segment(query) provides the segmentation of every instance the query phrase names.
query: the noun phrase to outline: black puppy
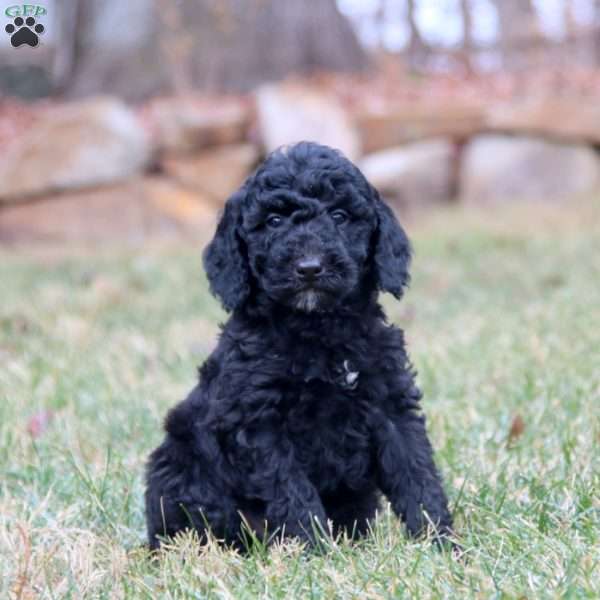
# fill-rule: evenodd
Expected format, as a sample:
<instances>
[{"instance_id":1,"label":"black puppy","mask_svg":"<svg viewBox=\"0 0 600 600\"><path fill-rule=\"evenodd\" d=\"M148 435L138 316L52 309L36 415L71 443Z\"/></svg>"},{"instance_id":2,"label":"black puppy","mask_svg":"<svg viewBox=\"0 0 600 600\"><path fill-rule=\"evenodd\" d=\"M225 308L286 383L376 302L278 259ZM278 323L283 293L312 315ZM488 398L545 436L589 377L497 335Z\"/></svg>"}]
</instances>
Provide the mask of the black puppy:
<instances>
[{"instance_id":1,"label":"black puppy","mask_svg":"<svg viewBox=\"0 0 600 600\"><path fill-rule=\"evenodd\" d=\"M272 154L228 201L214 237L204 254L204 263L212 291L232 314L224 327L217 347L200 370L200 382L186 400L170 411L165 422L166 438L150 457L147 473L146 511L150 547L157 548L160 538L194 527L203 539L208 529L225 543L239 546L243 520L260 535L277 531L312 543L317 519L322 530L330 520L334 533L365 534L378 506L379 491L384 493L413 536L432 524L440 537L450 532L451 518L419 407L420 391L416 388L401 329L388 325L376 298L381 290L400 297L409 280L410 246L402 227L361 172L338 152L324 146L306 142Z\"/></svg>"}]
</instances>

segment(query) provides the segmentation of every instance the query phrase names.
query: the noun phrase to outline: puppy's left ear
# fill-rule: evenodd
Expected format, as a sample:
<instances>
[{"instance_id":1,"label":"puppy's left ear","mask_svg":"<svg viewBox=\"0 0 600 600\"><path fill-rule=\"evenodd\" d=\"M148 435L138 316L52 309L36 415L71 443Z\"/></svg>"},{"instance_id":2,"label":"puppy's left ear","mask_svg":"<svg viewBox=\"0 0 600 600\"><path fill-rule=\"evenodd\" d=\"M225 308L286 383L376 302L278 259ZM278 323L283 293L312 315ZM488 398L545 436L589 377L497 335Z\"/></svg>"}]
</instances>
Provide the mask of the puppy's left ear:
<instances>
[{"instance_id":1,"label":"puppy's left ear","mask_svg":"<svg viewBox=\"0 0 600 600\"><path fill-rule=\"evenodd\" d=\"M249 272L245 249L239 234L239 227L241 218L240 211L241 201L245 195L244 187L228 199L218 225L214 238L206 248L203 255L203 261L212 293L219 299L226 310L231 311L242 305L247 299L250 289Z\"/></svg>"},{"instance_id":2,"label":"puppy's left ear","mask_svg":"<svg viewBox=\"0 0 600 600\"><path fill-rule=\"evenodd\" d=\"M374 198L378 220L378 226L375 233L373 263L378 289L392 294L399 299L410 280L409 270L412 253L410 243L404 231L391 210L380 197L377 191L373 189Z\"/></svg>"}]
</instances>

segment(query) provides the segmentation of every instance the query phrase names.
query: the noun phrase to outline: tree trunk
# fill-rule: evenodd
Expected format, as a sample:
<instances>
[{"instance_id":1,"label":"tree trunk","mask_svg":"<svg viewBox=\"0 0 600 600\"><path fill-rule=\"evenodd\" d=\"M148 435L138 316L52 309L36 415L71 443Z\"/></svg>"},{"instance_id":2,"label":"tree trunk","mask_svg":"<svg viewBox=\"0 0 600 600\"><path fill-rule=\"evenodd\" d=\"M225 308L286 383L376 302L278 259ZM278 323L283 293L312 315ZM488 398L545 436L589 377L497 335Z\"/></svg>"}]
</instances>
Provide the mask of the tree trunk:
<instances>
[{"instance_id":1,"label":"tree trunk","mask_svg":"<svg viewBox=\"0 0 600 600\"><path fill-rule=\"evenodd\" d=\"M294 72L302 73L317 69L340 70L360 70L367 66L367 58L349 23L337 8L336 0L314 0L309 4L295 0L199 0L179 2L160 0L102 0L80 0L90 5L92 15L80 34L85 40L75 78L70 87L71 95L95 93L115 93L129 100L139 100L155 93L196 89L215 91L246 91L264 81L280 79Z\"/></svg>"},{"instance_id":2,"label":"tree trunk","mask_svg":"<svg viewBox=\"0 0 600 600\"><path fill-rule=\"evenodd\" d=\"M600 65L600 0L594 0L594 9L593 30L595 53L595 60L596 64Z\"/></svg>"},{"instance_id":3,"label":"tree trunk","mask_svg":"<svg viewBox=\"0 0 600 600\"><path fill-rule=\"evenodd\" d=\"M82 21L82 3L78 0L59 0L57 3L57 10L60 10L60 17L54 20L58 30L56 36L60 41L56 46L54 53L53 62L51 69L54 93L61 94L72 78L75 66L77 53L77 47L76 43L78 31Z\"/></svg>"},{"instance_id":4,"label":"tree trunk","mask_svg":"<svg viewBox=\"0 0 600 600\"><path fill-rule=\"evenodd\" d=\"M374 21L375 27L377 31L377 42L379 51L385 51L384 30L387 15L386 6L386 0L379 0L376 11L374 17Z\"/></svg>"},{"instance_id":5,"label":"tree trunk","mask_svg":"<svg viewBox=\"0 0 600 600\"><path fill-rule=\"evenodd\" d=\"M424 67L427 60L428 52L428 47L421 35L416 18L416 0L407 0L407 17L410 33L408 52L409 62L412 68L419 69Z\"/></svg>"},{"instance_id":6,"label":"tree trunk","mask_svg":"<svg viewBox=\"0 0 600 600\"><path fill-rule=\"evenodd\" d=\"M463 39L461 51L463 65L468 73L472 73L473 69L472 63L473 39L473 29L471 9L471 4L469 0L460 0L460 8L463 31Z\"/></svg>"},{"instance_id":7,"label":"tree trunk","mask_svg":"<svg viewBox=\"0 0 600 600\"><path fill-rule=\"evenodd\" d=\"M527 63L532 56L534 47L541 37L537 12L533 0L493 0L498 14L500 34L500 43L505 67L521 67L523 62Z\"/></svg>"}]
</instances>

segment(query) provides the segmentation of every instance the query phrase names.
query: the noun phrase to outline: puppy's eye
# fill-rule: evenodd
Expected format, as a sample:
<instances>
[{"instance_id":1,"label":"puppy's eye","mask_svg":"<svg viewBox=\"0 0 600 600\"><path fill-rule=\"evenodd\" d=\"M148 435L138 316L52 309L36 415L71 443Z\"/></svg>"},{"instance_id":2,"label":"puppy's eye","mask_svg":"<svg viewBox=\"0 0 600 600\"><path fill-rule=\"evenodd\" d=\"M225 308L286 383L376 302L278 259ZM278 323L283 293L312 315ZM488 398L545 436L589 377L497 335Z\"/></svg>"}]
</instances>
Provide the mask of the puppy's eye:
<instances>
[{"instance_id":1,"label":"puppy's eye","mask_svg":"<svg viewBox=\"0 0 600 600\"><path fill-rule=\"evenodd\" d=\"M272 228L276 228L280 226L283 222L283 217L279 215L271 215L267 218L266 223L267 225Z\"/></svg>"},{"instance_id":2,"label":"puppy's eye","mask_svg":"<svg viewBox=\"0 0 600 600\"><path fill-rule=\"evenodd\" d=\"M336 210L331 213L331 217L336 224L341 224L345 223L348 219L348 213L343 210L340 209Z\"/></svg>"}]
</instances>

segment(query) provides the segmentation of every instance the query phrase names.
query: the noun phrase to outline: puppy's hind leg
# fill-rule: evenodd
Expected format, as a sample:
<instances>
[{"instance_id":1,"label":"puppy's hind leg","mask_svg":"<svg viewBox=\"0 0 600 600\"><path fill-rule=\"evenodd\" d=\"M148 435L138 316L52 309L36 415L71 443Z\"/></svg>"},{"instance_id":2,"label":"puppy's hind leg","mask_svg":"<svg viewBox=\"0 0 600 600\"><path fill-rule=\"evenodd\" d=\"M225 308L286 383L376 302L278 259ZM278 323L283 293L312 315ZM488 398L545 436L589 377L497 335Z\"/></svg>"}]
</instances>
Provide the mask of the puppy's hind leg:
<instances>
[{"instance_id":1,"label":"puppy's hind leg","mask_svg":"<svg viewBox=\"0 0 600 600\"><path fill-rule=\"evenodd\" d=\"M160 545L160 539L174 537L178 532L192 529L196 530L201 541L206 541L208 529L217 538L228 544L238 543L241 521L234 501L227 485L216 473L195 456L190 458L191 450L178 448L179 442L168 438L151 456L147 469L146 512L147 528L150 548L155 551Z\"/></svg>"}]
</instances>

